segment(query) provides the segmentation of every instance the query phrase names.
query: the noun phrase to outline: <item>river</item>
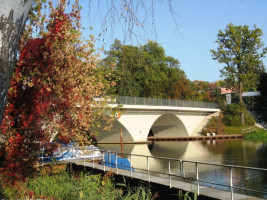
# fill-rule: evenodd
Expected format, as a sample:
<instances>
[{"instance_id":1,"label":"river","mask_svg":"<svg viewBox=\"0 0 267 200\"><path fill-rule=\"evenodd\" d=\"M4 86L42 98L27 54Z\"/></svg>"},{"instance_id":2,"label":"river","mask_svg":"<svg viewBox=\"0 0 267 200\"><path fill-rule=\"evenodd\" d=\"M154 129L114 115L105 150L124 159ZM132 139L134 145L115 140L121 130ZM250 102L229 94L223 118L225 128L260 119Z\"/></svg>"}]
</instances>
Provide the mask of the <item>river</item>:
<instances>
[{"instance_id":1,"label":"river","mask_svg":"<svg viewBox=\"0 0 267 200\"><path fill-rule=\"evenodd\" d=\"M255 142L238 139L239 140L196 141L168 142L156 142L152 144L124 144L124 152L134 154L150 156L156 156L187 160L221 164L253 167L262 168L267 168L267 142ZM233 181L234 185L253 189L265 192L265 195L254 193L250 195L267 198L267 172L260 172L252 170L233 170ZM199 166L200 178L209 181L215 182L221 184L229 184L229 170L225 168L204 165L206 166ZM161 159L150 159L150 170L164 172L168 173L168 162ZM132 165L136 168L146 168L146 157L132 157ZM99 144L98 147L119 152L120 152L120 144ZM189 163L185 165L184 170L186 176L194 176L195 170L193 164ZM179 162L171 162L171 171L179 173ZM223 188L222 186L214 186L216 187Z\"/></svg>"}]
</instances>

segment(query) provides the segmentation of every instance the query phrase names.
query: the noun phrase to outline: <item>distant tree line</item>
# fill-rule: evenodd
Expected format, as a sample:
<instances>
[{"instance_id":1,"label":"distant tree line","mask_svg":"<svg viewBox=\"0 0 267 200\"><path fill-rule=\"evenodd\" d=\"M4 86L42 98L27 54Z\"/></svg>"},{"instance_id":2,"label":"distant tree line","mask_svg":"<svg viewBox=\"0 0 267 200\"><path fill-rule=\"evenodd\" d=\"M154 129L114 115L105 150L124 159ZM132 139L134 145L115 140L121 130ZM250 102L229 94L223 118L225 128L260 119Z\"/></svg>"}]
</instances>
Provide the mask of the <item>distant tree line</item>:
<instances>
[{"instance_id":1,"label":"distant tree line","mask_svg":"<svg viewBox=\"0 0 267 200\"><path fill-rule=\"evenodd\" d=\"M166 55L164 48L154 41L148 41L147 44L139 46L127 45L123 45L120 40L115 40L115 42L111 45L110 50L105 52L106 56L99 67L103 74L103 75L107 74L111 75L107 81L113 81L115 85L108 90L108 95L131 96L140 97L163 98L177 99L201 101L207 101L216 102L219 94L217 84L199 80L191 81L187 78L185 72L181 69L179 60Z\"/></svg>"}]
</instances>

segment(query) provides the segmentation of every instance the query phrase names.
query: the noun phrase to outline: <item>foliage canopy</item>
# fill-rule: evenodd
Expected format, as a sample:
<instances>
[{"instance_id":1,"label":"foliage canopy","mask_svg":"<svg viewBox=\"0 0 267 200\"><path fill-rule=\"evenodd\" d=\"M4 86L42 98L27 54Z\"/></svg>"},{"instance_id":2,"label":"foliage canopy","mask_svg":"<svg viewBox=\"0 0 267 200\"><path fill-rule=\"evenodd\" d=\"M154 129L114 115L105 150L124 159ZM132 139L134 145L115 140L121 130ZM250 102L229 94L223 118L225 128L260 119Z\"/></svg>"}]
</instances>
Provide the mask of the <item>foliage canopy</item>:
<instances>
[{"instance_id":1,"label":"foliage canopy","mask_svg":"<svg viewBox=\"0 0 267 200\"><path fill-rule=\"evenodd\" d=\"M265 70L261 59L265 56L267 50L262 42L261 37L263 34L262 30L254 26L254 29L249 29L248 25L242 26L235 26L232 24L228 24L224 32L220 30L216 42L218 45L217 51L211 50L212 55L214 60L218 60L219 63L223 63L226 65L221 71L221 75L224 77L227 84L227 87L235 89L239 97L239 102L244 109L242 94L247 91L251 90L255 90L257 86L259 77L261 73ZM242 124L244 124L244 112L241 112L241 116Z\"/></svg>"},{"instance_id":2,"label":"foliage canopy","mask_svg":"<svg viewBox=\"0 0 267 200\"><path fill-rule=\"evenodd\" d=\"M232 24L228 24L224 32L220 30L217 38L216 42L219 46L216 51L211 49L213 59L218 60L219 63L224 63L226 66L221 70L221 74L225 79L228 87L232 87L236 89L237 92L242 93L249 90L255 90L257 85L259 76L261 72L265 70L261 59L265 56L266 52L266 48L263 48L264 45L261 39L261 37L263 34L262 30L254 26L254 29L251 29L247 26L235 26Z\"/></svg>"},{"instance_id":3,"label":"foliage canopy","mask_svg":"<svg viewBox=\"0 0 267 200\"><path fill-rule=\"evenodd\" d=\"M79 6L77 2L73 5L71 13L65 14L66 0L61 0L55 9L50 2L51 15L47 23L47 30L40 33L39 38L26 37L22 42L19 60L12 79L2 126L2 132L8 139L5 145L5 167L3 171L16 180L25 178L32 173L33 166L36 164L38 153L41 145L52 140L57 135L62 140L68 141L73 140L80 141L85 139L85 132L94 125L99 126L98 121L99 118L104 118L105 101L95 101L94 97L105 94L106 85L102 83L101 79L96 73L98 58L94 53L94 49L93 40L85 42L81 40Z\"/></svg>"}]
</instances>

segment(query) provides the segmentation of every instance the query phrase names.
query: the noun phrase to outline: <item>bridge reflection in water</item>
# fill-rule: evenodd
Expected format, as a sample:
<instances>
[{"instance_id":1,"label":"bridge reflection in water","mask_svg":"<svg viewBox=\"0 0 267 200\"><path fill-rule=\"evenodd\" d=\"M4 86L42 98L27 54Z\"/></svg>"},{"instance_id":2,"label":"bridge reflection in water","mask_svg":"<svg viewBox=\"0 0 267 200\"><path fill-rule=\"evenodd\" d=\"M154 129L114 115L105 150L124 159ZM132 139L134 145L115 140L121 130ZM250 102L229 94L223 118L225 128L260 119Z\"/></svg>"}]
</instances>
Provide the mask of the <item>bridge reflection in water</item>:
<instances>
[{"instance_id":1,"label":"bridge reflection in water","mask_svg":"<svg viewBox=\"0 0 267 200\"><path fill-rule=\"evenodd\" d=\"M221 163L221 156L215 155L210 152L205 148L203 146L201 142L194 142L185 141L181 142L157 142L150 144L124 144L124 153L135 154L139 155L152 156L171 158L180 159L184 159L198 161L203 161L205 162L210 161L214 161L217 163ZM166 160L155 159L151 158L150 161L150 169L157 171L168 172L168 164ZM146 164L146 157L137 157L133 156L132 158L133 168L143 168ZM99 144L98 147L105 149L107 149L111 151L120 152L120 144ZM178 163L171 162L171 167L173 170L180 171ZM189 173L186 170L185 173Z\"/></svg>"}]
</instances>

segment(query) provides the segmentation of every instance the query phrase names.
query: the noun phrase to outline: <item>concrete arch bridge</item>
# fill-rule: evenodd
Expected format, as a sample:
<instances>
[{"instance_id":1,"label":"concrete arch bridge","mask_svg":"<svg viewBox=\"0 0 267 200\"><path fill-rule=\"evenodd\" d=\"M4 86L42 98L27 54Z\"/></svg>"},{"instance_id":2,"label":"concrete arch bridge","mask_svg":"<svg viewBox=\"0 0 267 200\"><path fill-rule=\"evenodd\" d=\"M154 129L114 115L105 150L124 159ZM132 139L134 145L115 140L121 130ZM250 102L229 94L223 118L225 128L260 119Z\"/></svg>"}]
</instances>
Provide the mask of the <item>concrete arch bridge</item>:
<instances>
[{"instance_id":1,"label":"concrete arch bridge","mask_svg":"<svg viewBox=\"0 0 267 200\"><path fill-rule=\"evenodd\" d=\"M99 131L100 133L97 137L98 143L120 143L120 130L122 130L124 143L146 143L148 136L159 137L185 137L198 135L199 133L211 117L219 114L220 110L217 103L209 102L201 102L187 101L163 99L159 99L136 97L117 97L115 101L109 102L109 105L114 108L119 106L120 110L120 113L111 130L109 131Z\"/></svg>"}]
</instances>

